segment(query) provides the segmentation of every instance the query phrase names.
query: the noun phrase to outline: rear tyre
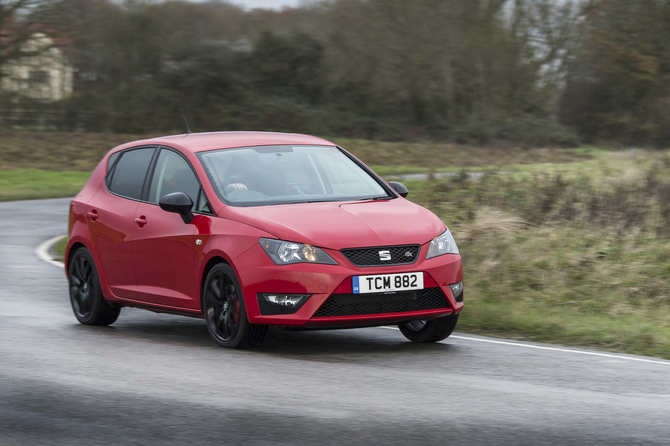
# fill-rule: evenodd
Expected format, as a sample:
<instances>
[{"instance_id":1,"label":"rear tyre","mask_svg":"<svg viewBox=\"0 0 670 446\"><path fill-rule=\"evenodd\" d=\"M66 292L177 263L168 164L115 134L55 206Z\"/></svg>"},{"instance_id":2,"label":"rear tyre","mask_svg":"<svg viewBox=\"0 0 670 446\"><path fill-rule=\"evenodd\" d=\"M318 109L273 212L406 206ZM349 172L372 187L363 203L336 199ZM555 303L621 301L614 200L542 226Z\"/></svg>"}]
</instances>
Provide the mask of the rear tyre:
<instances>
[{"instance_id":1,"label":"rear tyre","mask_svg":"<svg viewBox=\"0 0 670 446\"><path fill-rule=\"evenodd\" d=\"M410 341L418 343L434 343L445 339L451 335L457 324L459 314L454 314L447 316L438 318L434 320L415 320L402 323L398 326L403 335Z\"/></svg>"},{"instance_id":2,"label":"rear tyre","mask_svg":"<svg viewBox=\"0 0 670 446\"><path fill-rule=\"evenodd\" d=\"M213 340L221 347L234 348L250 348L259 344L269 328L265 325L249 324L247 316L242 291L233 269L229 265L221 263L214 266L207 276L203 290L203 310L208 331Z\"/></svg>"},{"instance_id":3,"label":"rear tyre","mask_svg":"<svg viewBox=\"0 0 670 446\"><path fill-rule=\"evenodd\" d=\"M116 322L122 308L104 300L96 267L90 252L84 247L77 249L72 255L69 263L68 274L71 304L75 315L79 322L85 325L106 326Z\"/></svg>"}]
</instances>

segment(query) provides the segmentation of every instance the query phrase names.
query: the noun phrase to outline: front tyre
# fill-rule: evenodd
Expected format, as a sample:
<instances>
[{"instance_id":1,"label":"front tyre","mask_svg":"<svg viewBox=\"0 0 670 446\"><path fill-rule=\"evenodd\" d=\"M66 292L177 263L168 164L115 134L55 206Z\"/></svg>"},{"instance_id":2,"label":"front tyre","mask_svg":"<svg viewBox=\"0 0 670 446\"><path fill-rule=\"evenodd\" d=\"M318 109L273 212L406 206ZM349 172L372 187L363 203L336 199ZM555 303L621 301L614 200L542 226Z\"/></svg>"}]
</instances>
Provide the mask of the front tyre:
<instances>
[{"instance_id":1,"label":"front tyre","mask_svg":"<svg viewBox=\"0 0 670 446\"><path fill-rule=\"evenodd\" d=\"M255 347L263 338L269 328L265 325L250 324L247 318L242 291L233 269L227 264L220 263L214 266L207 276L203 290L203 310L208 331L213 340L221 347L234 348L242 348Z\"/></svg>"},{"instance_id":2,"label":"front tyre","mask_svg":"<svg viewBox=\"0 0 670 446\"><path fill-rule=\"evenodd\" d=\"M445 339L451 335L457 324L459 314L454 314L442 317L433 320L415 320L402 323L398 326L403 335L410 341L418 343L434 343Z\"/></svg>"},{"instance_id":3,"label":"front tyre","mask_svg":"<svg viewBox=\"0 0 670 446\"><path fill-rule=\"evenodd\" d=\"M85 325L106 326L115 322L120 314L121 307L104 300L96 267L90 252L86 248L80 247L71 256L68 272L71 305L74 313L79 322Z\"/></svg>"}]
</instances>

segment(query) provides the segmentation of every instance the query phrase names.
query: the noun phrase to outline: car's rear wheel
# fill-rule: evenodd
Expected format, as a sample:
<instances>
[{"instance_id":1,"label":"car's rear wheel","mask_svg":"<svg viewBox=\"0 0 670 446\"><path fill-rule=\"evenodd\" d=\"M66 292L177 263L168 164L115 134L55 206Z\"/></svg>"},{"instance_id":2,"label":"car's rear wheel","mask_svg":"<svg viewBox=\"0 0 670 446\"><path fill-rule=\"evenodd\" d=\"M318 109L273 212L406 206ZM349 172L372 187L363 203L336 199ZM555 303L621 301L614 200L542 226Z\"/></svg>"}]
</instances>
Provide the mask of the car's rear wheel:
<instances>
[{"instance_id":1,"label":"car's rear wheel","mask_svg":"<svg viewBox=\"0 0 670 446\"><path fill-rule=\"evenodd\" d=\"M96 267L90 252L83 247L76 250L71 256L68 270L68 274L71 304L75 315L79 322L86 325L106 326L116 322L122 308L104 300Z\"/></svg>"},{"instance_id":2,"label":"car's rear wheel","mask_svg":"<svg viewBox=\"0 0 670 446\"><path fill-rule=\"evenodd\" d=\"M408 340L418 343L431 343L440 341L445 339L451 335L455 328L458 320L459 314L452 314L452 315L441 317L434 320L414 320L405 322L398 325L399 329Z\"/></svg>"},{"instance_id":3,"label":"car's rear wheel","mask_svg":"<svg viewBox=\"0 0 670 446\"><path fill-rule=\"evenodd\" d=\"M264 325L250 324L247 319L243 295L239 283L231 266L222 263L214 266L207 276L203 290L203 310L206 321L207 328L211 337L219 346L231 348L246 348L256 346L264 337L268 328Z\"/></svg>"}]
</instances>

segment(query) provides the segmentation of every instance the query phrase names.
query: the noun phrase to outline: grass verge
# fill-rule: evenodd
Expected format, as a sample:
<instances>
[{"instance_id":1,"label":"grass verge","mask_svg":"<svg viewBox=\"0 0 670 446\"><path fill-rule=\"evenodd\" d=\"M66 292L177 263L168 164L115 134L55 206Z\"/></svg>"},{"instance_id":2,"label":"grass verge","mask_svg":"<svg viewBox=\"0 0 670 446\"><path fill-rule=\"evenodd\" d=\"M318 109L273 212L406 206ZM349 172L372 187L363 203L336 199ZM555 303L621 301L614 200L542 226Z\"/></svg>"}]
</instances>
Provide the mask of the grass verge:
<instances>
[{"instance_id":1,"label":"grass verge","mask_svg":"<svg viewBox=\"0 0 670 446\"><path fill-rule=\"evenodd\" d=\"M564 149L535 149L480 147L446 143L399 143L333 138L329 139L350 151L369 165L377 167L391 166L389 173L419 173L437 170L458 170L471 167L481 168L489 166L495 168L504 165L549 163L567 163L592 159L602 152L597 148ZM56 171L92 171L101 159L110 149L125 142L147 138L149 135L82 133L48 132L16 132L0 131L0 170L33 168Z\"/></svg>"},{"instance_id":2,"label":"grass verge","mask_svg":"<svg viewBox=\"0 0 670 446\"><path fill-rule=\"evenodd\" d=\"M624 232L614 229L589 229L569 227L546 226L507 232L497 231L464 241L461 246L466 268L465 276L467 307L459 323L459 330L575 346L587 346L614 351L670 358L670 299L668 294L670 271L669 259L670 241L633 230Z\"/></svg>"},{"instance_id":3,"label":"grass verge","mask_svg":"<svg viewBox=\"0 0 670 446\"><path fill-rule=\"evenodd\" d=\"M70 197L75 195L79 192L90 176L90 172L58 172L35 169L15 169L13 170L0 170L0 201L21 200L30 199L51 198Z\"/></svg>"},{"instance_id":4,"label":"grass verge","mask_svg":"<svg viewBox=\"0 0 670 446\"><path fill-rule=\"evenodd\" d=\"M627 154L615 154L599 161L557 166L508 174L489 173L475 180L462 176L424 181L406 182L413 200L431 209L449 225L457 240L464 261L466 307L459 322L461 331L654 356L670 359L670 159L666 153L644 153L632 158Z\"/></svg>"},{"instance_id":5,"label":"grass verge","mask_svg":"<svg viewBox=\"0 0 670 446\"><path fill-rule=\"evenodd\" d=\"M606 151L591 147L576 149L554 149L550 148L534 149L524 149L516 147L481 147L447 143L416 143L367 141L340 139L336 138L332 140L352 153L381 174L426 173L433 171L456 171L464 169L480 170L489 168L499 170L501 166L553 163L569 163L593 159Z\"/></svg>"},{"instance_id":6,"label":"grass verge","mask_svg":"<svg viewBox=\"0 0 670 446\"><path fill-rule=\"evenodd\" d=\"M51 247L50 252L53 257L53 259L57 261L64 262L65 255L65 251L67 247L68 241L68 237L63 237Z\"/></svg>"}]
</instances>

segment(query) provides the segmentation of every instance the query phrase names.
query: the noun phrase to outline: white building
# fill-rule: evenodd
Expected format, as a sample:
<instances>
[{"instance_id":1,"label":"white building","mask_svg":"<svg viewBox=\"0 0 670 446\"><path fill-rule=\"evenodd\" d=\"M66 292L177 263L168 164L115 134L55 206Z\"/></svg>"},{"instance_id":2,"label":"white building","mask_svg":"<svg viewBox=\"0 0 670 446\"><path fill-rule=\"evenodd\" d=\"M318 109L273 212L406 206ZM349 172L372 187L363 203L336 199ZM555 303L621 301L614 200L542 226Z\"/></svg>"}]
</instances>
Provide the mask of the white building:
<instances>
[{"instance_id":1,"label":"white building","mask_svg":"<svg viewBox=\"0 0 670 446\"><path fill-rule=\"evenodd\" d=\"M74 78L74 68L64 53L49 36L41 32L35 32L21 47L21 51L26 55L20 58L8 61L1 67L2 73L0 80L0 90L17 93L22 96L45 102L60 100L72 93Z\"/></svg>"}]
</instances>

